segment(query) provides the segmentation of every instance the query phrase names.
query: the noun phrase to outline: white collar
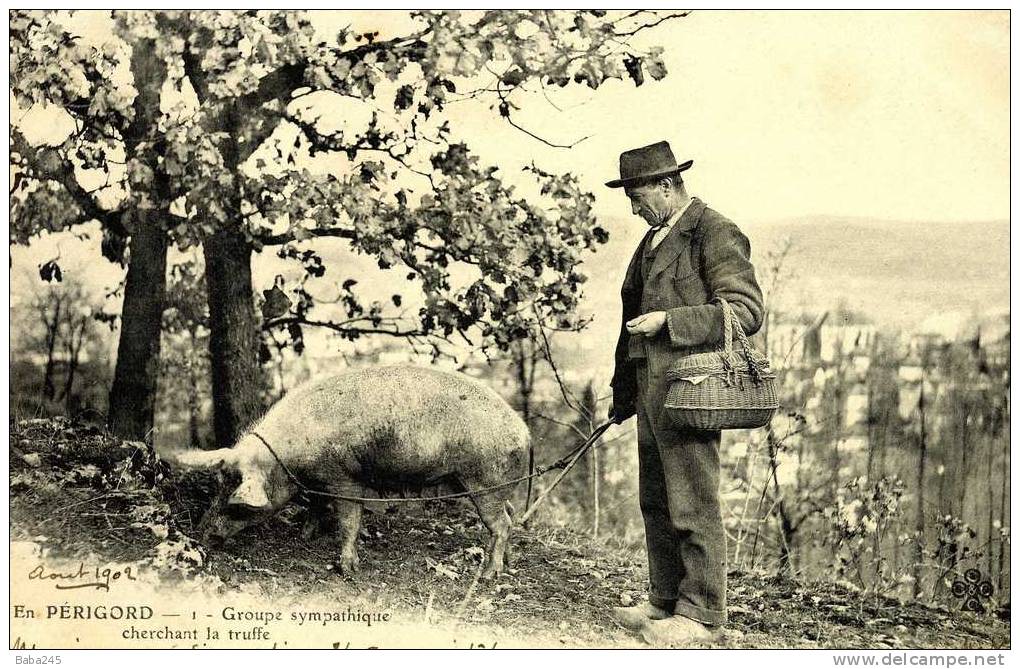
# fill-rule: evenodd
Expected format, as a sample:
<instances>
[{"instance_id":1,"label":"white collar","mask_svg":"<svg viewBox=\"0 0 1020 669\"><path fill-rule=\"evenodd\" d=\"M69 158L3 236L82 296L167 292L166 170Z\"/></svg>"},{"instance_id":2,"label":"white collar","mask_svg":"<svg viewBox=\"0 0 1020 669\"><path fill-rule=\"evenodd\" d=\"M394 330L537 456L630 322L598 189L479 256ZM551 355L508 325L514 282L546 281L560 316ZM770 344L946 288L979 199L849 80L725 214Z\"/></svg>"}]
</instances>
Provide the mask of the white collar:
<instances>
[{"instance_id":1,"label":"white collar","mask_svg":"<svg viewBox=\"0 0 1020 669\"><path fill-rule=\"evenodd\" d=\"M686 204L678 211L673 214L663 225L665 227L672 227L683 215L691 205L693 202L693 198L689 198Z\"/></svg>"}]
</instances>

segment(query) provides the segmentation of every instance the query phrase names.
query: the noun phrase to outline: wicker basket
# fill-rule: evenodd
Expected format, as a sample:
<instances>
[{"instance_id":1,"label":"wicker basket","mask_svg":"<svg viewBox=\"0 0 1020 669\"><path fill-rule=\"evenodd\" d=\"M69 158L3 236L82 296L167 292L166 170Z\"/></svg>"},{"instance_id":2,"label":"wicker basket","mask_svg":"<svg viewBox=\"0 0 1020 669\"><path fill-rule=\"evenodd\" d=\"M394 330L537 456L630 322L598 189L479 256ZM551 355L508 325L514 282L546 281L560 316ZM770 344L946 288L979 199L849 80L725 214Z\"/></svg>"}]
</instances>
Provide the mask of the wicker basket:
<instances>
[{"instance_id":1,"label":"wicker basket","mask_svg":"<svg viewBox=\"0 0 1020 669\"><path fill-rule=\"evenodd\" d=\"M762 427L770 421L778 408L775 380L767 359L752 348L728 302L720 299L724 317L724 342L722 351L694 354L681 358L665 376L669 384L664 406L667 417L676 426L710 430L753 428ZM734 333L739 341L741 352L734 351Z\"/></svg>"}]
</instances>

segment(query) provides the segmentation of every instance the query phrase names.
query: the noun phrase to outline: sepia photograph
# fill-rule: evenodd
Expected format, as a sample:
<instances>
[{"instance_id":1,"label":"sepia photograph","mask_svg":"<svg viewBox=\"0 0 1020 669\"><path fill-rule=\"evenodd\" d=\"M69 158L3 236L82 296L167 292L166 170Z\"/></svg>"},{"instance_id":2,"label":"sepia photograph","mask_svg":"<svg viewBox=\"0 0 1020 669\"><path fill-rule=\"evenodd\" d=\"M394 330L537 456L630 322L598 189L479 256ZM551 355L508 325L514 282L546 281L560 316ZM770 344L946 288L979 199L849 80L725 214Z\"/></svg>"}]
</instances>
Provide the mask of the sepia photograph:
<instances>
[{"instance_id":1,"label":"sepia photograph","mask_svg":"<svg viewBox=\"0 0 1020 669\"><path fill-rule=\"evenodd\" d=\"M1010 10L355 9L10 9L9 14L9 658L12 664L56 664L76 650L267 649L711 649L736 662L782 648L795 664L930 665L1003 665L1011 647L1010 428ZM110 651L104 666L146 658Z\"/></svg>"}]
</instances>

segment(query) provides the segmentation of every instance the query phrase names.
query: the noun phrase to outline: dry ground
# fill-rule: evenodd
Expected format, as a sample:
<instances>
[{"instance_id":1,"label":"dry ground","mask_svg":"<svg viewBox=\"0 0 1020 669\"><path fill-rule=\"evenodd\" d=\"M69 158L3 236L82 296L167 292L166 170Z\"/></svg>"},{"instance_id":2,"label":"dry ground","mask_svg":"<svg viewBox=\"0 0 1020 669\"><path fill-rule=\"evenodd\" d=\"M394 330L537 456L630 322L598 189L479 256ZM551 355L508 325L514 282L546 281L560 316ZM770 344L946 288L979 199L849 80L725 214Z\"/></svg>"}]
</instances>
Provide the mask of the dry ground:
<instances>
[{"instance_id":1,"label":"dry ground","mask_svg":"<svg viewBox=\"0 0 1020 669\"><path fill-rule=\"evenodd\" d=\"M493 584L476 581L486 533L471 508L460 502L378 506L365 514L360 545L362 569L355 579L339 576L332 567L335 539L325 536L306 541L300 539L304 510L295 505L264 526L247 530L221 550L208 555L188 538L214 484L210 476L174 474L142 445L107 440L98 430L57 421L33 420L11 425L11 540L33 542L54 559L74 560L86 555L112 561L145 565L169 579L202 575L224 592L249 592L271 600L325 599L341 603L355 602L397 612L404 620L460 630L462 638L494 639L502 646L577 647L642 647L642 641L614 624L608 615L609 608L642 598L646 569L642 554L595 545L582 534L545 528L517 529L513 539L514 559L511 570ZM1009 644L1009 624L995 617L863 597L846 587L822 583L809 584L755 574L731 573L729 589L731 620L720 646L743 648L1006 648Z\"/></svg>"}]
</instances>

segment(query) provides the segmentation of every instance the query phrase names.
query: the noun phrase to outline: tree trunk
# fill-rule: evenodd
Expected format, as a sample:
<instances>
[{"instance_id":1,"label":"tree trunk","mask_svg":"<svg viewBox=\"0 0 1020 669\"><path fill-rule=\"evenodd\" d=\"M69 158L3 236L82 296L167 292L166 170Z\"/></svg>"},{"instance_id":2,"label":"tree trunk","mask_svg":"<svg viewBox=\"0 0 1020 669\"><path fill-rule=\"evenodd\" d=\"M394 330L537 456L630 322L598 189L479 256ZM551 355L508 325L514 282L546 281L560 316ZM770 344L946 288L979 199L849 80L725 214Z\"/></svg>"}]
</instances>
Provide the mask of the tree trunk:
<instances>
[{"instance_id":1,"label":"tree trunk","mask_svg":"<svg viewBox=\"0 0 1020 669\"><path fill-rule=\"evenodd\" d=\"M588 456L591 462L591 494L593 501L592 518L593 534L593 538L598 539L600 530L600 479L601 475L598 448L592 448L589 452Z\"/></svg>"},{"instance_id":2,"label":"tree trunk","mask_svg":"<svg viewBox=\"0 0 1020 669\"><path fill-rule=\"evenodd\" d=\"M46 340L47 350L47 358L44 370L43 394L45 399L50 400L54 399L55 395L55 386L53 380L55 361L54 357L60 324L62 300L58 299L55 304L55 310L52 324L48 321L44 320L47 328Z\"/></svg>"},{"instance_id":3,"label":"tree trunk","mask_svg":"<svg viewBox=\"0 0 1020 669\"><path fill-rule=\"evenodd\" d=\"M77 324L72 321L69 328L69 340L66 347L68 355L68 366L64 389L62 395L68 415L71 416L74 402L72 398L74 382L79 364L81 351L89 324L88 317L82 317Z\"/></svg>"},{"instance_id":4,"label":"tree trunk","mask_svg":"<svg viewBox=\"0 0 1020 669\"><path fill-rule=\"evenodd\" d=\"M868 371L866 378L867 405L867 480L870 486L874 486L883 477L880 472L876 477L875 470L876 466L877 434L878 410L876 404L876 374L873 368ZM874 583L879 583L881 576L882 557L881 532L875 532L872 538L873 564ZM873 345L870 354L872 362L875 360L875 348Z\"/></svg>"},{"instance_id":5,"label":"tree trunk","mask_svg":"<svg viewBox=\"0 0 1020 669\"><path fill-rule=\"evenodd\" d=\"M513 351L514 365L516 369L521 405L522 417L530 432L532 423L532 411L531 400L534 383L535 369L537 361L537 349L534 342L521 340L514 344ZM535 465L535 458L534 441L529 439L528 454L528 478L526 485L525 513L530 509L533 497L534 479L530 477L534 475Z\"/></svg>"},{"instance_id":6,"label":"tree trunk","mask_svg":"<svg viewBox=\"0 0 1020 669\"><path fill-rule=\"evenodd\" d=\"M200 380L195 371L195 363L190 359L187 364L189 382L194 391L188 394L189 432L189 442L192 448L199 449L203 448L200 430L200 396L199 392ZM199 348L195 330L191 329L189 333L192 350L197 352Z\"/></svg>"},{"instance_id":7,"label":"tree trunk","mask_svg":"<svg viewBox=\"0 0 1020 669\"><path fill-rule=\"evenodd\" d=\"M844 362L842 351L839 351L833 363L835 370L833 396L833 404L834 430L832 438L832 451L830 465L831 469L830 488L830 499L836 499L840 486L840 473L842 461L842 456L840 450L840 443L844 432L846 397L847 393L846 384L846 378L843 366Z\"/></svg>"},{"instance_id":8,"label":"tree trunk","mask_svg":"<svg viewBox=\"0 0 1020 669\"><path fill-rule=\"evenodd\" d=\"M151 198L157 205L154 209L137 211L138 219L130 229L129 260L115 372L110 394L108 426L113 433L129 439L143 440L153 427L160 361L162 318L165 300L168 238L160 220L169 207L169 181L159 166L157 151L148 150L141 157L155 173ZM124 137L127 157L135 156L157 124L160 113L160 93L166 74L166 66L152 39L144 39L132 46L131 69L138 93L133 104L134 118Z\"/></svg>"},{"instance_id":9,"label":"tree trunk","mask_svg":"<svg viewBox=\"0 0 1020 669\"><path fill-rule=\"evenodd\" d=\"M262 411L263 376L258 362L259 326L255 310L251 270L252 247L236 229L224 229L207 237L203 244L210 323L210 347L215 440L219 447L231 446L240 434Z\"/></svg>"},{"instance_id":10,"label":"tree trunk","mask_svg":"<svg viewBox=\"0 0 1020 669\"><path fill-rule=\"evenodd\" d=\"M1000 528L1008 526L1007 516L1010 480L1010 441L1008 437L1003 440L1003 461L999 467L1001 484L999 514ZM1003 590L1005 579L1005 573L1010 564L1008 559L1005 538L1000 535L999 540L997 591L1002 600L1004 595ZM1008 414L1006 420L1008 421Z\"/></svg>"},{"instance_id":11,"label":"tree trunk","mask_svg":"<svg viewBox=\"0 0 1020 669\"><path fill-rule=\"evenodd\" d=\"M110 395L108 425L112 433L128 439L143 440L153 427L160 357L162 321L166 286L167 236L163 229L153 221L142 221L132 233L129 244L130 262L127 274L115 373Z\"/></svg>"},{"instance_id":12,"label":"tree trunk","mask_svg":"<svg viewBox=\"0 0 1020 669\"><path fill-rule=\"evenodd\" d=\"M919 442L920 448L917 481L917 506L915 520L915 530L916 534L913 594L915 599L920 597L922 586L921 582L923 574L925 541L925 514L924 516L926 470L928 451L926 427L926 401L924 389L926 367L922 364L922 370L919 403L920 437Z\"/></svg>"},{"instance_id":13,"label":"tree trunk","mask_svg":"<svg viewBox=\"0 0 1020 669\"><path fill-rule=\"evenodd\" d=\"M994 406L992 410L993 417L991 421L993 427L989 431L989 435L987 443L987 469L986 474L987 484L987 525L986 529L987 537L986 574L990 580L994 572L994 493L995 489L993 485L994 477L994 436L996 432L994 428Z\"/></svg>"},{"instance_id":14,"label":"tree trunk","mask_svg":"<svg viewBox=\"0 0 1020 669\"><path fill-rule=\"evenodd\" d=\"M790 576L793 572L793 544L797 528L786 505L782 490L778 481L778 454L782 445L770 426L766 435L771 471L771 478L773 486L773 494L776 501L776 516L779 526L779 558L778 573Z\"/></svg>"}]
</instances>

